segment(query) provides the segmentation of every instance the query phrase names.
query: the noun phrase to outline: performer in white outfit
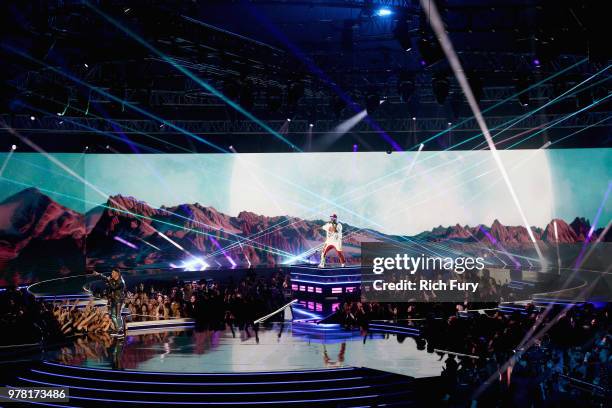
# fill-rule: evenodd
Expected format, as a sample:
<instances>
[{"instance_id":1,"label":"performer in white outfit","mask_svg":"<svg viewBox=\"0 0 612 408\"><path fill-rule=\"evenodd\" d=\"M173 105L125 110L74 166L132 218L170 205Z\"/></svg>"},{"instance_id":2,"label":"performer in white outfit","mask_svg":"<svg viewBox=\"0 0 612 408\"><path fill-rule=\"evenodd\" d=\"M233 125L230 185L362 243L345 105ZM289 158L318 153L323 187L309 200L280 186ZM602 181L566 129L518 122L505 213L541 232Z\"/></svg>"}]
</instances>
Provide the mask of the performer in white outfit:
<instances>
[{"instance_id":1,"label":"performer in white outfit","mask_svg":"<svg viewBox=\"0 0 612 408\"><path fill-rule=\"evenodd\" d=\"M330 215L330 221L321 227L326 233L326 239L321 254L321 258L319 266L321 268L325 266L325 259L327 254L331 249L335 249L339 257L341 262L341 266L344 267L346 261L342 249L342 224L338 223L336 214Z\"/></svg>"}]
</instances>

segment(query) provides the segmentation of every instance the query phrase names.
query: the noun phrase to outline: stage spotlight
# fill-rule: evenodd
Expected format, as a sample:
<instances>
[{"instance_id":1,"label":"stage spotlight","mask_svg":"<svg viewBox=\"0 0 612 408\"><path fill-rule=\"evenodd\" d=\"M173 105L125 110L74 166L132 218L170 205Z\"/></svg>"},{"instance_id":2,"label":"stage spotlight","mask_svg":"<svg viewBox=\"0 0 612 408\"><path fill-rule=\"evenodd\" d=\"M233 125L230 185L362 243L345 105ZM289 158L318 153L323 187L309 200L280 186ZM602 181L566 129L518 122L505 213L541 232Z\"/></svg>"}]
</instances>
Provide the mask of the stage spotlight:
<instances>
[{"instance_id":1,"label":"stage spotlight","mask_svg":"<svg viewBox=\"0 0 612 408\"><path fill-rule=\"evenodd\" d=\"M380 17L384 17L389 16L394 13L388 8L384 7L377 10L376 10L375 14Z\"/></svg>"},{"instance_id":2,"label":"stage spotlight","mask_svg":"<svg viewBox=\"0 0 612 408\"><path fill-rule=\"evenodd\" d=\"M309 125L310 128L314 127L314 125L315 124L311 123Z\"/></svg>"},{"instance_id":3,"label":"stage spotlight","mask_svg":"<svg viewBox=\"0 0 612 408\"><path fill-rule=\"evenodd\" d=\"M291 122L291 118L287 118L286 120L287 122Z\"/></svg>"},{"instance_id":4,"label":"stage spotlight","mask_svg":"<svg viewBox=\"0 0 612 408\"><path fill-rule=\"evenodd\" d=\"M90 66L86 63L84 63L84 66L87 70L89 67Z\"/></svg>"},{"instance_id":5,"label":"stage spotlight","mask_svg":"<svg viewBox=\"0 0 612 408\"><path fill-rule=\"evenodd\" d=\"M412 120L415 121L416 121L417 118L416 117L412 117Z\"/></svg>"},{"instance_id":6,"label":"stage spotlight","mask_svg":"<svg viewBox=\"0 0 612 408\"><path fill-rule=\"evenodd\" d=\"M356 126L367 116L368 112L364 109L358 113L338 124L331 132L327 133L324 137L327 147L336 141L341 137L350 131ZM323 147L323 145L320 146Z\"/></svg>"},{"instance_id":7,"label":"stage spotlight","mask_svg":"<svg viewBox=\"0 0 612 408\"><path fill-rule=\"evenodd\" d=\"M17 146L13 144L11 147L11 151L12 149L13 151L17 149Z\"/></svg>"},{"instance_id":8,"label":"stage spotlight","mask_svg":"<svg viewBox=\"0 0 612 408\"><path fill-rule=\"evenodd\" d=\"M353 152L357 152L358 150L358 146L359 145L355 144L353 146Z\"/></svg>"},{"instance_id":9,"label":"stage spotlight","mask_svg":"<svg viewBox=\"0 0 612 408\"><path fill-rule=\"evenodd\" d=\"M433 93L437 102L441 105L443 105L449 93L450 88L450 84L448 78L442 74L438 74L432 78L432 87Z\"/></svg>"},{"instance_id":10,"label":"stage spotlight","mask_svg":"<svg viewBox=\"0 0 612 408\"><path fill-rule=\"evenodd\" d=\"M36 117L32 115L31 114L30 119L31 121L35 121L36 119Z\"/></svg>"},{"instance_id":11,"label":"stage spotlight","mask_svg":"<svg viewBox=\"0 0 612 408\"><path fill-rule=\"evenodd\" d=\"M401 71L399 75L398 82L398 92L403 102L407 103L410 99L414 93L416 88L415 83L414 75L407 71Z\"/></svg>"},{"instance_id":12,"label":"stage spotlight","mask_svg":"<svg viewBox=\"0 0 612 408\"><path fill-rule=\"evenodd\" d=\"M110 150L110 146L108 145L107 145L104 147L108 150Z\"/></svg>"},{"instance_id":13,"label":"stage spotlight","mask_svg":"<svg viewBox=\"0 0 612 408\"><path fill-rule=\"evenodd\" d=\"M85 146L85 150L89 150L89 146Z\"/></svg>"},{"instance_id":14,"label":"stage spotlight","mask_svg":"<svg viewBox=\"0 0 612 408\"><path fill-rule=\"evenodd\" d=\"M412 37L410 32L410 28L406 19L407 18L403 16L403 17L399 19L393 32L394 37L398 42L403 50L408 51L412 50Z\"/></svg>"}]
</instances>

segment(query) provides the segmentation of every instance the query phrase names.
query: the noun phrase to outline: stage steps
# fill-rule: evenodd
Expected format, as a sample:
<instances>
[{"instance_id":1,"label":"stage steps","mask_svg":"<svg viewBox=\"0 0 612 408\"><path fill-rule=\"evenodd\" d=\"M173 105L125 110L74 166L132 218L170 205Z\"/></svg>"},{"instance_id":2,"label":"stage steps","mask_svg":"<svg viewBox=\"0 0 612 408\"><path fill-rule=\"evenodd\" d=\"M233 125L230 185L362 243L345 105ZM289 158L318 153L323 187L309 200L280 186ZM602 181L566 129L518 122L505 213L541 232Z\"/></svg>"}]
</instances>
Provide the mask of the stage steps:
<instances>
[{"instance_id":1,"label":"stage steps","mask_svg":"<svg viewBox=\"0 0 612 408\"><path fill-rule=\"evenodd\" d=\"M369 369L348 367L318 370L274 372L213 373L159 373L100 369L68 366L50 362L41 362L18 375L12 386L66 386L70 388L70 402L55 404L59 406L85 407L103 404L118 404L115 406L144 406L169 405L190 406L200 405L221 406L231 405L280 406L328 406L347 407L391 404L395 406L418 406L414 378Z\"/></svg>"}]
</instances>

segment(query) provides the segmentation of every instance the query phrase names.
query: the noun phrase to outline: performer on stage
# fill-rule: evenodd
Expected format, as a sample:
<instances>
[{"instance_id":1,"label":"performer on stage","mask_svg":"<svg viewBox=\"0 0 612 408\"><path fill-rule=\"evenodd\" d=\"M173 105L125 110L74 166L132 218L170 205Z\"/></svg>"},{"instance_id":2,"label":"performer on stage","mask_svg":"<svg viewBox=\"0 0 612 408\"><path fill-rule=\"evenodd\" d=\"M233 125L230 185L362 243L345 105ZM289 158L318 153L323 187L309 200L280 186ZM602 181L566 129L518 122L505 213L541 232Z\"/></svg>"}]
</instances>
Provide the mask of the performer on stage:
<instances>
[{"instance_id":1,"label":"performer on stage","mask_svg":"<svg viewBox=\"0 0 612 408\"><path fill-rule=\"evenodd\" d=\"M342 224L337 222L337 214L330 215L330 221L321 227L326 233L326 239L321 254L321 258L319 266L321 268L325 267L325 259L327 254L331 249L335 249L340 259L341 265L343 268L345 265L345 258L342 249Z\"/></svg>"},{"instance_id":2,"label":"performer on stage","mask_svg":"<svg viewBox=\"0 0 612 408\"><path fill-rule=\"evenodd\" d=\"M111 317L117 331L118 335L123 336L125 332L121 311L124 305L125 293L125 283L119 270L113 269L110 277L107 277L98 272L93 271L93 275L106 279L108 301Z\"/></svg>"}]
</instances>

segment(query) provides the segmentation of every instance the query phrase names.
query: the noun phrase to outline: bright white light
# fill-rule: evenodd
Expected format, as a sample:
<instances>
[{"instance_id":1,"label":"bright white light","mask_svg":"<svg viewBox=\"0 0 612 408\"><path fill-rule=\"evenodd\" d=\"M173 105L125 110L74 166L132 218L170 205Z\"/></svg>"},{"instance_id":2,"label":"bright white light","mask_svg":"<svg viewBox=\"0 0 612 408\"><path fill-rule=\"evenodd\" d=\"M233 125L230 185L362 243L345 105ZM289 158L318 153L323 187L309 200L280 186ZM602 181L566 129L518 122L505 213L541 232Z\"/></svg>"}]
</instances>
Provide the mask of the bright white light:
<instances>
[{"instance_id":1,"label":"bright white light","mask_svg":"<svg viewBox=\"0 0 612 408\"><path fill-rule=\"evenodd\" d=\"M287 118L287 120L286 118L287 122L291 122L291 118Z\"/></svg>"},{"instance_id":2,"label":"bright white light","mask_svg":"<svg viewBox=\"0 0 612 408\"><path fill-rule=\"evenodd\" d=\"M194 257L187 260L183 260L180 265L174 263L170 263L169 266L174 269L182 269L185 271L202 271L209 267L209 264L202 259L198 257Z\"/></svg>"},{"instance_id":3,"label":"bright white light","mask_svg":"<svg viewBox=\"0 0 612 408\"><path fill-rule=\"evenodd\" d=\"M11 147L11 151L12 149L13 151L17 149L17 146L13 144Z\"/></svg>"},{"instance_id":4,"label":"bright white light","mask_svg":"<svg viewBox=\"0 0 612 408\"><path fill-rule=\"evenodd\" d=\"M313 128L311 127L314 127L314 125L315 124L311 123L310 122L309 127Z\"/></svg>"},{"instance_id":5,"label":"bright white light","mask_svg":"<svg viewBox=\"0 0 612 408\"><path fill-rule=\"evenodd\" d=\"M226 258L228 261L232 266L232 268L234 268L238 265L235 262L230 256L226 255Z\"/></svg>"},{"instance_id":6,"label":"bright white light","mask_svg":"<svg viewBox=\"0 0 612 408\"><path fill-rule=\"evenodd\" d=\"M33 121L36 119L35 116L31 115L33 116L30 116L30 120Z\"/></svg>"},{"instance_id":7,"label":"bright white light","mask_svg":"<svg viewBox=\"0 0 612 408\"><path fill-rule=\"evenodd\" d=\"M158 235L162 238L169 242L176 247L181 250L185 252L185 249L177 243L161 232L157 231Z\"/></svg>"},{"instance_id":8,"label":"bright white light","mask_svg":"<svg viewBox=\"0 0 612 408\"><path fill-rule=\"evenodd\" d=\"M412 117L412 120L415 121L416 121L416 117Z\"/></svg>"},{"instance_id":9,"label":"bright white light","mask_svg":"<svg viewBox=\"0 0 612 408\"><path fill-rule=\"evenodd\" d=\"M89 65L86 63L84 63L84 67L87 68L89 68Z\"/></svg>"},{"instance_id":10,"label":"bright white light","mask_svg":"<svg viewBox=\"0 0 612 408\"><path fill-rule=\"evenodd\" d=\"M302 254L289 258L285 259L282 263L284 265L290 265L294 264L299 261L308 263L310 262L307 258L303 257L303 254Z\"/></svg>"},{"instance_id":11,"label":"bright white light","mask_svg":"<svg viewBox=\"0 0 612 408\"><path fill-rule=\"evenodd\" d=\"M200 258L195 258L195 256L192 260L183 261L182 266L183 270L197 270L201 271L206 269L206 268L210 266L204 261Z\"/></svg>"},{"instance_id":12,"label":"bright white light","mask_svg":"<svg viewBox=\"0 0 612 408\"><path fill-rule=\"evenodd\" d=\"M436 34L449 63L467 99L468 103L485 138L494 159L504 180L509 192L522 219L525 227L537 253L542 267L545 267L546 261L537 243L530 225L526 217L510 179L491 136L487 125L470 86L460 61L447 34L446 34L444 25L435 4L426 4L424 0L420 0L428 17L433 30Z\"/></svg>"},{"instance_id":13,"label":"bright white light","mask_svg":"<svg viewBox=\"0 0 612 408\"><path fill-rule=\"evenodd\" d=\"M380 17L383 17L388 16L392 14L392 12L390 9L386 8L381 8L376 11L376 15Z\"/></svg>"},{"instance_id":14,"label":"bright white light","mask_svg":"<svg viewBox=\"0 0 612 408\"><path fill-rule=\"evenodd\" d=\"M347 133L348 132L367 116L367 110L363 110L352 117L346 120L338 125L332 130L330 134L339 137Z\"/></svg>"}]
</instances>

